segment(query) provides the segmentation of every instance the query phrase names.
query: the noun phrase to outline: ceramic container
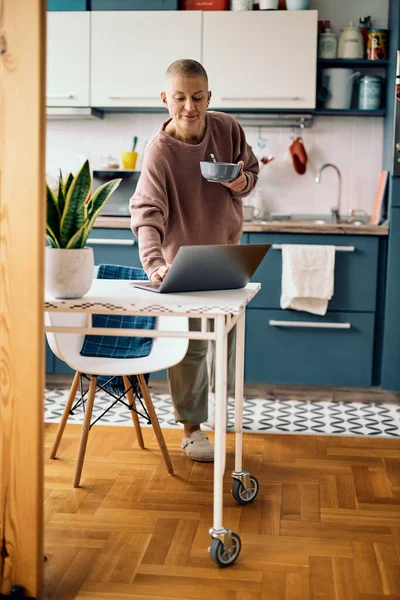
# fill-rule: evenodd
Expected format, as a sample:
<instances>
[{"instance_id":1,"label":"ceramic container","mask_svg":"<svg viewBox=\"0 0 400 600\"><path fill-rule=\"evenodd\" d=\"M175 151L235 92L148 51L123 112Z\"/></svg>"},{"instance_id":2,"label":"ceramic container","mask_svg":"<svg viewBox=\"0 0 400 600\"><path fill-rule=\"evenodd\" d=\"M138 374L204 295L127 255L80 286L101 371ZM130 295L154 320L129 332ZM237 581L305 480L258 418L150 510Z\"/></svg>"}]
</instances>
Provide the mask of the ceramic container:
<instances>
[{"instance_id":1,"label":"ceramic container","mask_svg":"<svg viewBox=\"0 0 400 600\"><path fill-rule=\"evenodd\" d=\"M365 76L360 79L359 93L358 108L361 110L378 110L381 106L382 82L382 78L378 76Z\"/></svg>"},{"instance_id":2,"label":"ceramic container","mask_svg":"<svg viewBox=\"0 0 400 600\"><path fill-rule=\"evenodd\" d=\"M362 34L359 29L355 27L353 22L350 22L348 26L343 30L339 38L337 54L338 58L355 59L362 59L364 55L364 43Z\"/></svg>"},{"instance_id":3,"label":"ceramic container","mask_svg":"<svg viewBox=\"0 0 400 600\"><path fill-rule=\"evenodd\" d=\"M310 0L286 0L286 4L287 10L305 10L309 9L310 4Z\"/></svg>"},{"instance_id":4,"label":"ceramic container","mask_svg":"<svg viewBox=\"0 0 400 600\"><path fill-rule=\"evenodd\" d=\"M251 205L243 205L243 217L244 221L252 221L258 217L260 213L260 209Z\"/></svg>"},{"instance_id":5,"label":"ceramic container","mask_svg":"<svg viewBox=\"0 0 400 600\"><path fill-rule=\"evenodd\" d=\"M324 86L328 91L328 96L325 102L325 108L330 109L337 109L348 110L351 106L352 95L355 75L356 75L352 69L340 68L334 68L330 69L324 69L322 73L322 81Z\"/></svg>"},{"instance_id":6,"label":"ceramic container","mask_svg":"<svg viewBox=\"0 0 400 600\"><path fill-rule=\"evenodd\" d=\"M319 58L326 59L332 59L336 58L337 52L337 39L336 34L329 29L326 29L324 33L320 34L319 39L318 48L318 52Z\"/></svg>"},{"instance_id":7,"label":"ceramic container","mask_svg":"<svg viewBox=\"0 0 400 600\"><path fill-rule=\"evenodd\" d=\"M121 167L122 169L133 170L135 169L138 153L137 152L129 151L123 151L120 153Z\"/></svg>"},{"instance_id":8,"label":"ceramic container","mask_svg":"<svg viewBox=\"0 0 400 600\"><path fill-rule=\"evenodd\" d=\"M230 0L230 10L235 11L253 10L253 0Z\"/></svg>"},{"instance_id":9,"label":"ceramic container","mask_svg":"<svg viewBox=\"0 0 400 600\"><path fill-rule=\"evenodd\" d=\"M277 10L279 5L279 0L259 0L259 9L262 10Z\"/></svg>"}]
</instances>

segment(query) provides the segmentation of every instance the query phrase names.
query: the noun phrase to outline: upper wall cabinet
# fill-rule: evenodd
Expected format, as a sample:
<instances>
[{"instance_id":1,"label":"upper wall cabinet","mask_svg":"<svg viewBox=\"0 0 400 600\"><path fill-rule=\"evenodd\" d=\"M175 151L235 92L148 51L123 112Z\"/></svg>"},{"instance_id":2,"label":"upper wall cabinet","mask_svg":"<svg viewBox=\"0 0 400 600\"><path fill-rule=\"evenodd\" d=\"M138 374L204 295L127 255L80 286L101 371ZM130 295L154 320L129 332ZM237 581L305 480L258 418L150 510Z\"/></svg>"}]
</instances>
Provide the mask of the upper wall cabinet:
<instances>
[{"instance_id":1,"label":"upper wall cabinet","mask_svg":"<svg viewBox=\"0 0 400 600\"><path fill-rule=\"evenodd\" d=\"M47 83L46 104L53 107L62 106L85 107L90 106L90 12L47 12Z\"/></svg>"},{"instance_id":2,"label":"upper wall cabinet","mask_svg":"<svg viewBox=\"0 0 400 600\"><path fill-rule=\"evenodd\" d=\"M179 58L192 58L201 61L201 12L193 11L109 11L105 12L92 12L92 44L91 48L92 64L91 78L92 84L91 97L93 107L161 107L160 92L163 87L165 70L171 62Z\"/></svg>"},{"instance_id":3,"label":"upper wall cabinet","mask_svg":"<svg viewBox=\"0 0 400 600\"><path fill-rule=\"evenodd\" d=\"M238 11L214 12L210 11L203 14L203 64L208 73L212 93L211 108L284 109L315 109L316 91L317 31L317 11Z\"/></svg>"}]
</instances>

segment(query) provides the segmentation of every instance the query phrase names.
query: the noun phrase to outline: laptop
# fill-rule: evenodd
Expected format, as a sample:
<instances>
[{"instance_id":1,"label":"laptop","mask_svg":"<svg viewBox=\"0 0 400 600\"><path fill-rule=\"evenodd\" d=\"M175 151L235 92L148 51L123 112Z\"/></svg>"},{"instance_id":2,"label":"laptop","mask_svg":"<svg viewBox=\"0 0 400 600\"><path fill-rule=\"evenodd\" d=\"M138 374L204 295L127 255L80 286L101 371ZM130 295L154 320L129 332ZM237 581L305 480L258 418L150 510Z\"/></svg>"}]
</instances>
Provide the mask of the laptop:
<instances>
[{"instance_id":1,"label":"laptop","mask_svg":"<svg viewBox=\"0 0 400 600\"><path fill-rule=\"evenodd\" d=\"M246 244L244 245L210 245L184 246L180 247L172 264L163 281L158 283L144 281L133 284L135 287L159 293L174 293L232 289L236 289L245 287L270 248L271 244Z\"/></svg>"}]
</instances>

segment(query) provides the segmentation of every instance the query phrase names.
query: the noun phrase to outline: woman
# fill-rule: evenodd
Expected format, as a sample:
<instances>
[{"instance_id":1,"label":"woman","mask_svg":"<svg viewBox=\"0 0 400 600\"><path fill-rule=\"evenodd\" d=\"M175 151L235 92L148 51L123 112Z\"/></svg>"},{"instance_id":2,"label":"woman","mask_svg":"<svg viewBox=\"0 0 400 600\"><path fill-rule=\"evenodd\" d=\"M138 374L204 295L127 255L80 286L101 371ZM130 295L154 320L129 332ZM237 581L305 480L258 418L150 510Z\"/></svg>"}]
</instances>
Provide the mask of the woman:
<instances>
[{"instance_id":1,"label":"woman","mask_svg":"<svg viewBox=\"0 0 400 600\"><path fill-rule=\"evenodd\" d=\"M206 112L211 98L207 74L201 64L194 60L182 59L171 64L166 72L165 91L161 92L161 100L171 116L149 143L144 156L141 175L130 205L132 230L138 238L141 262L151 281L162 281L181 245L236 244L240 242L243 222L242 199L254 189L259 169L258 162L246 140L244 132L235 119L223 113ZM182 362L169 370L168 377L176 421L184 424L183 449L191 459L199 461L213 461L213 448L200 428L200 423L207 421L208 406L207 341L191 340L186 357ZM202 178L199 162L210 159L211 152L220 162L235 162L241 165L240 175L231 183L211 183ZM228 338L229 392L234 388L234 331ZM200 330L199 318L190 321L190 329Z\"/></svg>"}]
</instances>

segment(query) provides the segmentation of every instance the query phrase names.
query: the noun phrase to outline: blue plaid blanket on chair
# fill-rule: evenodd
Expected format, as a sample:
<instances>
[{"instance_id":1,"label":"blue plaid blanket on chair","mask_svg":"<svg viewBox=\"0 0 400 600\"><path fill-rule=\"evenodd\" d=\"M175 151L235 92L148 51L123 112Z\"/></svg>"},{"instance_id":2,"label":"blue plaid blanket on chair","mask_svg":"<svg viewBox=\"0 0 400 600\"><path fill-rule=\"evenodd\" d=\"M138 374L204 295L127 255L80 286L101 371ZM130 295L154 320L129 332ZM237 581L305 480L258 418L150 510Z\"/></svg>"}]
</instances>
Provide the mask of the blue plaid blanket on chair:
<instances>
[{"instance_id":1,"label":"blue plaid blanket on chair","mask_svg":"<svg viewBox=\"0 0 400 600\"><path fill-rule=\"evenodd\" d=\"M86 335L84 341L80 354L83 356L94 356L125 359L130 358L138 358L148 356L151 350L152 342L152 338L141 338L135 337ZM93 315L92 320L92 326L98 328L154 329L155 325L155 317L143 316L97 315ZM104 264L99 265L97 279L111 279L148 280L147 276L144 270L132 267Z\"/></svg>"},{"instance_id":2,"label":"blue plaid blanket on chair","mask_svg":"<svg viewBox=\"0 0 400 600\"><path fill-rule=\"evenodd\" d=\"M121 336L104 336L86 335L80 352L81 356L95 356L121 359L147 357L151 350L152 338L145 338ZM98 315L92 315L92 327L104 328L154 329L156 317L142 316ZM147 276L143 269L107 264L100 264L98 270L97 279L111 279L148 280ZM109 391L120 394L124 392L124 386L122 377L116 377L109 383L110 377L100 376L97 383Z\"/></svg>"}]
</instances>

